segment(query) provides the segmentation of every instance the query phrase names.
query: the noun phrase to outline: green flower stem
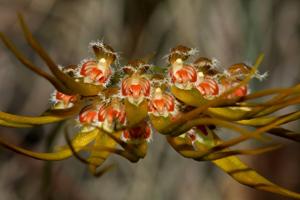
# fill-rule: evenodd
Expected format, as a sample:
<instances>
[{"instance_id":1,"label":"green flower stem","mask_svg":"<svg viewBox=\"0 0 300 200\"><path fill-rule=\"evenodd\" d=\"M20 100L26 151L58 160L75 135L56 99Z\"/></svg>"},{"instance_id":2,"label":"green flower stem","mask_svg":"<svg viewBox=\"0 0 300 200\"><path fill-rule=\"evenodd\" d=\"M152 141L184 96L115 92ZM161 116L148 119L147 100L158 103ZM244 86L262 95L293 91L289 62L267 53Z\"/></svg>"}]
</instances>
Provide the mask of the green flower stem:
<instances>
[{"instance_id":1,"label":"green flower stem","mask_svg":"<svg viewBox=\"0 0 300 200\"><path fill-rule=\"evenodd\" d=\"M73 155L71 149L63 149L56 152L47 153L43 153L35 152L16 146L5 141L1 138L0 139L0 144L5 147L20 154L31 157L37 159L42 160L57 161L66 159L72 156ZM92 141L88 140L85 140L85 142L79 143L82 145L78 146L74 146L76 152L81 150ZM91 134L92 136L96 136L95 131L92 131L88 134ZM72 141L71 141L72 143L74 142Z\"/></svg>"},{"instance_id":2,"label":"green flower stem","mask_svg":"<svg viewBox=\"0 0 300 200\"><path fill-rule=\"evenodd\" d=\"M29 125L39 125L53 123L65 120L67 119L66 117L54 116L49 115L47 116L40 116L36 117L28 116L15 115L3 112L0 111L0 119L10 123L20 124Z\"/></svg>"},{"instance_id":3,"label":"green flower stem","mask_svg":"<svg viewBox=\"0 0 300 200\"><path fill-rule=\"evenodd\" d=\"M0 119L0 125L2 126L16 128L31 128L32 126L33 125L26 124L16 123L7 121Z\"/></svg>"}]
</instances>

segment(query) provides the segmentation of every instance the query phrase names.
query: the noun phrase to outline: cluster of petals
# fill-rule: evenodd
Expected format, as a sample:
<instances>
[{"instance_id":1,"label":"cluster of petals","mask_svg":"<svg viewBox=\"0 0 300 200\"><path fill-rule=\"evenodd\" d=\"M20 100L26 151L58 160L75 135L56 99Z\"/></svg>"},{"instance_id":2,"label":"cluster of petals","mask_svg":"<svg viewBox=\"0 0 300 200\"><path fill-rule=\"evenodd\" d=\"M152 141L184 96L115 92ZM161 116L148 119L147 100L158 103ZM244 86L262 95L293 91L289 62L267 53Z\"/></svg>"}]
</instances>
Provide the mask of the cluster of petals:
<instances>
[{"instance_id":1,"label":"cluster of petals","mask_svg":"<svg viewBox=\"0 0 300 200\"><path fill-rule=\"evenodd\" d=\"M79 114L78 121L82 126L91 127L89 128L96 127L101 128L106 131L111 133L112 132L113 132L115 128L118 128L126 125L126 119L125 108L123 104L117 99L112 99L110 102L106 103L106 102L98 104L99 105L94 106L90 106L83 108Z\"/></svg>"},{"instance_id":2,"label":"cluster of petals","mask_svg":"<svg viewBox=\"0 0 300 200\"><path fill-rule=\"evenodd\" d=\"M222 72L217 69L217 63L214 59L210 59L202 57L198 58L194 63L187 63L185 62L191 54L189 54L190 49L186 47L182 46L177 47L172 49L169 59L170 64L169 73L171 84L181 89L186 90L191 90L195 88L203 97L210 100L218 96L239 84L250 72L251 68L246 65L242 63L236 64L230 67ZM243 86L226 97L231 98L246 96L248 91L247 86Z\"/></svg>"},{"instance_id":3,"label":"cluster of petals","mask_svg":"<svg viewBox=\"0 0 300 200\"><path fill-rule=\"evenodd\" d=\"M250 72L250 67L244 64L236 64L221 72L217 68L215 60L202 57L198 58L194 63L186 63L187 59L196 52L195 50L179 45L171 50L171 52L168 56L169 62L168 74L161 79L159 84L151 79L151 73L147 72L150 66L141 60L135 60L122 67L123 73L123 77L121 78L117 94L111 97L107 97L99 96L99 103L84 107L79 114L78 119L80 126L88 130L96 127L108 132L112 133L126 126L128 119L127 120L125 101L127 101L138 109L142 102L147 102L147 113L156 117L169 117L173 118L178 112L177 106L178 102L174 96L170 92L170 87L174 86L182 90L193 90L200 93L203 98L210 100L238 85ZM80 79L85 83L106 86L114 72L112 66L117 57L112 48L102 43L91 45L96 55L96 59L89 59L82 62L76 70L75 76ZM123 141L149 140L151 137L151 127L148 121L144 121L134 127L125 129L121 132ZM59 109L71 108L78 99L77 96L68 95L55 91L51 98L54 108ZM242 97L248 94L248 86L242 86L226 96L228 98ZM187 132L185 137L194 142L199 140L194 129Z\"/></svg>"}]
</instances>

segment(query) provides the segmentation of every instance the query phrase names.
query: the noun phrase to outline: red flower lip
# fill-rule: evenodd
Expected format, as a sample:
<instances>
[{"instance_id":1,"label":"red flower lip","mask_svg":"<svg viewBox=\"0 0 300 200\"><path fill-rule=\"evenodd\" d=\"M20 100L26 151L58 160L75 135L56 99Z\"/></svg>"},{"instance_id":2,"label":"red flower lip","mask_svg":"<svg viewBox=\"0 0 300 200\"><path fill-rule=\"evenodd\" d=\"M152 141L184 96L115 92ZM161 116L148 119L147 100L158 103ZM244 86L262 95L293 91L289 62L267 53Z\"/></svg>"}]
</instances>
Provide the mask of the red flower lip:
<instances>
[{"instance_id":1,"label":"red flower lip","mask_svg":"<svg viewBox=\"0 0 300 200\"><path fill-rule=\"evenodd\" d=\"M74 95L67 95L62 93L58 91L56 91L56 99L59 100L63 101L65 104L72 103L74 103L77 99L78 98Z\"/></svg>"},{"instance_id":2,"label":"red flower lip","mask_svg":"<svg viewBox=\"0 0 300 200\"><path fill-rule=\"evenodd\" d=\"M228 99L236 98L237 97L243 97L247 95L249 91L247 85L243 86L241 86L241 87L237 89L227 96ZM236 86L240 83L238 81L234 81L228 80L227 81L223 81L222 88L222 92L226 92L227 90L231 90L229 89Z\"/></svg>"},{"instance_id":3,"label":"red flower lip","mask_svg":"<svg viewBox=\"0 0 300 200\"><path fill-rule=\"evenodd\" d=\"M175 99L170 95L166 93L163 93L161 89L157 87L152 98L150 99L148 108L150 113L154 114L156 116L162 116L166 117L172 114L175 110Z\"/></svg>"},{"instance_id":4,"label":"red flower lip","mask_svg":"<svg viewBox=\"0 0 300 200\"><path fill-rule=\"evenodd\" d=\"M145 140L148 141L150 141L152 132L150 127L148 123L147 122L143 122L137 126L123 131L122 138L125 141L137 142Z\"/></svg>"},{"instance_id":5,"label":"red flower lip","mask_svg":"<svg viewBox=\"0 0 300 200\"><path fill-rule=\"evenodd\" d=\"M211 78L207 77L208 78L204 78L204 79L201 83L196 86L196 89L206 98L211 98L218 95L219 93L219 86L217 82Z\"/></svg>"},{"instance_id":6,"label":"red flower lip","mask_svg":"<svg viewBox=\"0 0 300 200\"><path fill-rule=\"evenodd\" d=\"M127 77L122 80L121 89L121 93L123 97L127 97L130 103L135 104L137 105L141 103L145 97L149 97L150 95L150 88L151 90L150 82L148 79L138 74L134 74L131 76Z\"/></svg>"},{"instance_id":7,"label":"red flower lip","mask_svg":"<svg viewBox=\"0 0 300 200\"><path fill-rule=\"evenodd\" d=\"M98 122L100 123L99 125L105 130L109 132L113 132L115 128L118 128L118 126L124 126L126 123L126 114L124 105L117 100L113 101L108 105L104 105L104 104L99 107L98 114Z\"/></svg>"},{"instance_id":8,"label":"red flower lip","mask_svg":"<svg viewBox=\"0 0 300 200\"><path fill-rule=\"evenodd\" d=\"M169 73L170 78L171 76L171 82L176 86L181 89L188 89L186 90L192 89L192 84L196 82L197 80L197 72L195 68L193 66L185 65L182 64L182 60L178 59L171 67Z\"/></svg>"},{"instance_id":9,"label":"red flower lip","mask_svg":"<svg viewBox=\"0 0 300 200\"><path fill-rule=\"evenodd\" d=\"M82 124L88 124L88 125L97 120L97 111L95 109L91 108L85 108L80 112L79 117L79 122Z\"/></svg>"},{"instance_id":10,"label":"red flower lip","mask_svg":"<svg viewBox=\"0 0 300 200\"><path fill-rule=\"evenodd\" d=\"M56 91L52 94L51 99L52 103L53 101L53 108L56 109L64 109L72 107L77 100L77 96L75 95L67 95L61 92L57 91Z\"/></svg>"}]
</instances>

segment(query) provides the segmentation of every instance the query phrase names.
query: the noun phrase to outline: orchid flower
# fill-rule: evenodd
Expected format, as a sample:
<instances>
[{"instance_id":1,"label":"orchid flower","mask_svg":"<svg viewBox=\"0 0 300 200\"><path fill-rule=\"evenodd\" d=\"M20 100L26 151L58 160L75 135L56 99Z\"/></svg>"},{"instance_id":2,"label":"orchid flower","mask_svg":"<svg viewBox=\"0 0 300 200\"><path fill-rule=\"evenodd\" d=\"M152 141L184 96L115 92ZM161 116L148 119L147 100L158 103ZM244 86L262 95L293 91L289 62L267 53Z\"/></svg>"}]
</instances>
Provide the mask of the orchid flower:
<instances>
[{"instance_id":1,"label":"orchid flower","mask_svg":"<svg viewBox=\"0 0 300 200\"><path fill-rule=\"evenodd\" d=\"M86 59L78 65L62 67L56 64L37 41L33 37L21 15L18 16L27 42L46 64L52 73L45 72L26 58L4 34L0 33L1 40L23 65L36 74L46 79L54 86L55 90L51 97L51 107L39 116L24 116L0 112L0 125L15 128L25 128L68 120L73 120L78 131L71 139L68 133L68 127L65 131L66 145L59 146L56 151L43 153L29 150L15 145L0 137L0 145L17 153L37 159L57 161L66 159L73 156L87 165L90 172L96 176L100 176L111 169L113 165L104 165L109 155L116 154L132 162L136 162L145 157L153 134L160 134L164 135L169 145L183 157L199 161L208 161L213 163L227 174L240 183L256 189L274 193L300 200L300 194L290 191L271 182L246 165L237 156L255 155L268 152L280 148L281 144L267 144L262 139L263 135L268 134L299 142L300 136L297 132L281 127L300 118L300 113L299 109L280 115L275 112L294 105L300 105L300 84L286 88L279 88L263 90L251 93L248 88L249 81L256 77L260 79L265 76L258 73L258 68L264 57L260 55L253 66L249 66L242 63L235 64L222 71L218 68L216 60L202 57L194 59L195 49L180 45L172 49L168 56L168 66L159 67L161 72L155 72L155 67L140 59L130 61L121 67L116 65L117 53L108 45L101 42L94 42L90 45L95 54L95 59ZM265 145L255 149L239 149L235 146L248 140L259 140ZM238 135L232 139L224 140L216 127L226 128L227 132L234 132ZM119 77L117 81L110 82L113 77ZM114 70L118 67L124 70ZM195 61L189 62L192 57ZM84 154L80 152L89 152Z\"/></svg>"}]
</instances>

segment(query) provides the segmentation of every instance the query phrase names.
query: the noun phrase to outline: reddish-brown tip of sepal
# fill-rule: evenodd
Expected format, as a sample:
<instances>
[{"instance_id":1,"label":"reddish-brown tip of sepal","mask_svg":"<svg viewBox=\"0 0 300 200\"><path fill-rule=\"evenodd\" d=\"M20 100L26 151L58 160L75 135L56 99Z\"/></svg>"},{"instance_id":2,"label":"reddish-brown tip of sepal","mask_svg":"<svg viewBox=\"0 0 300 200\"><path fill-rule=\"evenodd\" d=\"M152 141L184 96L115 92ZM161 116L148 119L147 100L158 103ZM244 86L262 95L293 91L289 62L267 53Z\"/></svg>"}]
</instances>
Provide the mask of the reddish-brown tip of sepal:
<instances>
[{"instance_id":1,"label":"reddish-brown tip of sepal","mask_svg":"<svg viewBox=\"0 0 300 200\"><path fill-rule=\"evenodd\" d=\"M200 68L208 69L212 67L213 65L212 60L208 58L204 57L200 57L198 58L194 61L194 65Z\"/></svg>"},{"instance_id":2,"label":"reddish-brown tip of sepal","mask_svg":"<svg viewBox=\"0 0 300 200\"><path fill-rule=\"evenodd\" d=\"M214 76L220 73L219 69L218 71L217 69L217 65L218 61L215 59L211 59L204 57L199 57L194 61L193 65L197 68L198 72L202 72L204 74L208 76Z\"/></svg>"},{"instance_id":3,"label":"reddish-brown tip of sepal","mask_svg":"<svg viewBox=\"0 0 300 200\"><path fill-rule=\"evenodd\" d=\"M170 64L174 63L177 59L186 60L192 55L194 55L197 51L196 49L190 48L183 45L179 45L171 49L170 54L169 52L168 59Z\"/></svg>"},{"instance_id":4,"label":"reddish-brown tip of sepal","mask_svg":"<svg viewBox=\"0 0 300 200\"><path fill-rule=\"evenodd\" d=\"M245 79L251 72L252 68L244 63L238 63L231 66L230 66L226 72L230 78L234 80L241 81ZM261 74L257 71L256 71L253 76L261 81L265 79L268 75L268 73L266 72L262 74Z\"/></svg>"},{"instance_id":5,"label":"reddish-brown tip of sepal","mask_svg":"<svg viewBox=\"0 0 300 200\"><path fill-rule=\"evenodd\" d=\"M67 74L73 78L77 76L78 65L67 65L69 66L61 67L62 72L66 74Z\"/></svg>"},{"instance_id":6,"label":"reddish-brown tip of sepal","mask_svg":"<svg viewBox=\"0 0 300 200\"><path fill-rule=\"evenodd\" d=\"M127 62L129 63L122 68L125 73L130 75L134 73L137 73L142 74L146 72L147 72L151 65L140 59L134 59L136 60L131 60Z\"/></svg>"},{"instance_id":7,"label":"reddish-brown tip of sepal","mask_svg":"<svg viewBox=\"0 0 300 200\"><path fill-rule=\"evenodd\" d=\"M112 47L108 45L103 43L104 42L91 42L90 45L93 50L95 54L97 59L99 60L103 58L107 60L107 64L109 65L113 64L113 63L117 58L117 53L114 51Z\"/></svg>"},{"instance_id":8,"label":"reddish-brown tip of sepal","mask_svg":"<svg viewBox=\"0 0 300 200\"><path fill-rule=\"evenodd\" d=\"M228 68L227 72L229 76L228 76L229 78L234 80L241 81L248 75L251 71L251 67L250 67L244 63L239 63L232 65Z\"/></svg>"}]
</instances>

